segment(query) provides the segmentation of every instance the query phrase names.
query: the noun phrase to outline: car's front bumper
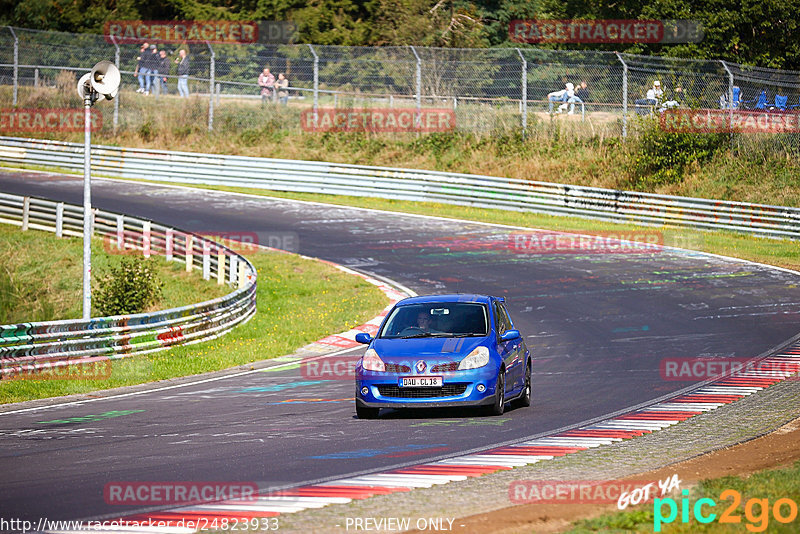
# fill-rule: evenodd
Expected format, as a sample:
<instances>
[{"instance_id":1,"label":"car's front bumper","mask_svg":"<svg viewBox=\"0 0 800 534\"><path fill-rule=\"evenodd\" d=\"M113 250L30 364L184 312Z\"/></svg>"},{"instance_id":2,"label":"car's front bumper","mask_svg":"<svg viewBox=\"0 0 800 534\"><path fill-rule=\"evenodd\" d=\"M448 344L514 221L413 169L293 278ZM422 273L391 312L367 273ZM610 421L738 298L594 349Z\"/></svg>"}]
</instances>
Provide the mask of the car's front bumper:
<instances>
[{"instance_id":1,"label":"car's front bumper","mask_svg":"<svg viewBox=\"0 0 800 534\"><path fill-rule=\"evenodd\" d=\"M444 388L399 388L399 381L405 374L365 372L356 376L356 401L359 406L371 408L420 408L488 405L494 403L497 377L497 370L487 367L465 371L447 372L443 380L443 387L459 390L463 387L463 391L448 395ZM478 385L483 385L484 391L479 391ZM361 391L366 387L366 394Z\"/></svg>"}]
</instances>

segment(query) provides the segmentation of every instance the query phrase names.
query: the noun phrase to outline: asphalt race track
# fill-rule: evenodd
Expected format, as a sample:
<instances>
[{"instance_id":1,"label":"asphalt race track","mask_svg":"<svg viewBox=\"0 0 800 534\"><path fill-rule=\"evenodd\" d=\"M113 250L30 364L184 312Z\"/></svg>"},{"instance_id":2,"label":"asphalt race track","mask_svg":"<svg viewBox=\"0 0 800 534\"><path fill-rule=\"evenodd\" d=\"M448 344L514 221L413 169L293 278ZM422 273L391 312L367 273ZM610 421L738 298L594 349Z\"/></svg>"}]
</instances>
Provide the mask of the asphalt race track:
<instances>
[{"instance_id":1,"label":"asphalt race track","mask_svg":"<svg viewBox=\"0 0 800 534\"><path fill-rule=\"evenodd\" d=\"M534 253L518 246L537 234L492 226L307 203L96 179L93 186L93 206L147 218L196 232L258 233L260 243L281 246L394 280L420 293L468 292L506 295L510 312L534 353L533 407L508 411L502 418L480 417L463 410L387 413L378 420L356 420L351 380L320 380L302 376L298 370L261 371L190 386L0 416L0 499L3 516L26 519L80 519L131 514L141 509L104 503L103 486L114 481L253 481L266 490L428 460L567 427L655 399L688 386L691 382L664 380L658 370L663 358L754 357L783 343L798 332L800 313L800 275L763 266L670 249L631 253ZM0 174L0 191L82 203L82 183L79 177L7 172Z\"/></svg>"}]
</instances>

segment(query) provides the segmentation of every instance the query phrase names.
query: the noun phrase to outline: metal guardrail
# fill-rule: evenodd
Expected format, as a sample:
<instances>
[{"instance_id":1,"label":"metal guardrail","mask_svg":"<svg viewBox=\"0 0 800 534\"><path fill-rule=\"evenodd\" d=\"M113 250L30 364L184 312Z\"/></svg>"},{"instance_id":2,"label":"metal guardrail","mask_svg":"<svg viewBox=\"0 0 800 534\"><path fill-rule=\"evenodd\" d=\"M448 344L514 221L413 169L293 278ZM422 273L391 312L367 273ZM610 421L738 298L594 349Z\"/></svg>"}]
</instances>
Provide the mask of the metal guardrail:
<instances>
[{"instance_id":1,"label":"metal guardrail","mask_svg":"<svg viewBox=\"0 0 800 534\"><path fill-rule=\"evenodd\" d=\"M158 312L85 319L0 325L0 378L7 375L24 374L35 378L35 373L48 368L115 358L161 350L171 346L205 341L219 336L251 318L256 310L256 270L248 260L226 247L206 238L142 219L100 210L93 210L93 233L104 236L106 245L120 250L133 249L141 251L144 256L163 255L167 261L178 261L186 264L186 270L202 269L204 279L216 278L218 284L227 283L237 288L227 295L213 300ZM66 235L82 236L83 207L37 198L0 193L0 222L21 226L22 230L35 229L55 232L59 237Z\"/></svg>"},{"instance_id":2,"label":"metal guardrail","mask_svg":"<svg viewBox=\"0 0 800 534\"><path fill-rule=\"evenodd\" d=\"M92 150L92 172L114 177L181 183L360 196L443 203L581 217L654 226L666 225L707 229L721 229L764 236L800 239L800 208L673 196L477 175L304 161L126 148L97 145ZM43 166L51 168L83 169L83 145L57 141L0 137L0 162Z\"/></svg>"}]
</instances>

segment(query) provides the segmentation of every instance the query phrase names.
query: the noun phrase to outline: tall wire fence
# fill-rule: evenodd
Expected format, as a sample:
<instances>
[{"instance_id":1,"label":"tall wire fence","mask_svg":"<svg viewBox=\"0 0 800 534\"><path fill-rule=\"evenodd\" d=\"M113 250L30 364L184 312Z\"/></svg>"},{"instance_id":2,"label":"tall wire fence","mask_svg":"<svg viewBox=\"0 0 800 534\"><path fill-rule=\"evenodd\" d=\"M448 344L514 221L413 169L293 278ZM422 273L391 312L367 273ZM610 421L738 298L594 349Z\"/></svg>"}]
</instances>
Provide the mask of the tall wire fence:
<instances>
[{"instance_id":1,"label":"tall wire fence","mask_svg":"<svg viewBox=\"0 0 800 534\"><path fill-rule=\"evenodd\" d=\"M588 125L593 132L599 127L612 135L626 136L635 116L654 112L642 102L655 80L659 80L667 99L681 93L681 106L700 108L731 108L730 102L743 109L768 109L781 102L786 111L800 111L800 73L742 65L719 60L697 60L644 56L598 51L573 51L530 48L454 49L411 47L353 47L310 45L218 44L185 44L190 62L188 100L177 96L177 45L157 45L167 51L170 71L158 73L167 83L152 87L149 96L136 91L141 83L135 75L139 46L116 44L99 35L53 32L7 27L0 29L0 104L4 107L79 107L81 103L74 89L77 78L99 60L113 61L122 72L122 88L112 106L96 106L103 119L103 128L148 129L155 115L186 128L201 128L220 132L251 129L302 129L301 112L326 108L415 108L446 108L454 113L456 130L472 132L525 131L552 120L556 111L547 94L564 88L565 83L586 84L585 98L560 119ZM257 80L265 66L289 79L288 98L281 102L274 91L264 98Z\"/></svg>"}]
</instances>

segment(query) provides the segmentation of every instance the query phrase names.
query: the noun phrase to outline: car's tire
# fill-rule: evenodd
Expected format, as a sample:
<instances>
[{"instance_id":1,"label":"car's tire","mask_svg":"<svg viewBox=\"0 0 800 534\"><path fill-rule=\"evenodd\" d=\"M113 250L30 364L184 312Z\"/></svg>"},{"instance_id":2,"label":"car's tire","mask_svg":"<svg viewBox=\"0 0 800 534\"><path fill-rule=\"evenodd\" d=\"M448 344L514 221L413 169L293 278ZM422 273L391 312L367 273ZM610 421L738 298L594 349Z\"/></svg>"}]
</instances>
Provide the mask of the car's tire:
<instances>
[{"instance_id":1,"label":"car's tire","mask_svg":"<svg viewBox=\"0 0 800 534\"><path fill-rule=\"evenodd\" d=\"M503 369L498 372L498 376L496 384L496 390L494 403L485 407L485 411L486 415L496 416L503 415L505 408L505 373Z\"/></svg>"},{"instance_id":2,"label":"car's tire","mask_svg":"<svg viewBox=\"0 0 800 534\"><path fill-rule=\"evenodd\" d=\"M379 416L380 408L373 408L362 406L356 403L356 414L359 419L375 419Z\"/></svg>"},{"instance_id":3,"label":"car's tire","mask_svg":"<svg viewBox=\"0 0 800 534\"><path fill-rule=\"evenodd\" d=\"M523 407L527 407L531 406L532 389L531 384L531 367L530 363L527 363L526 370L524 388L523 392L519 398L517 402L519 406Z\"/></svg>"}]
</instances>

